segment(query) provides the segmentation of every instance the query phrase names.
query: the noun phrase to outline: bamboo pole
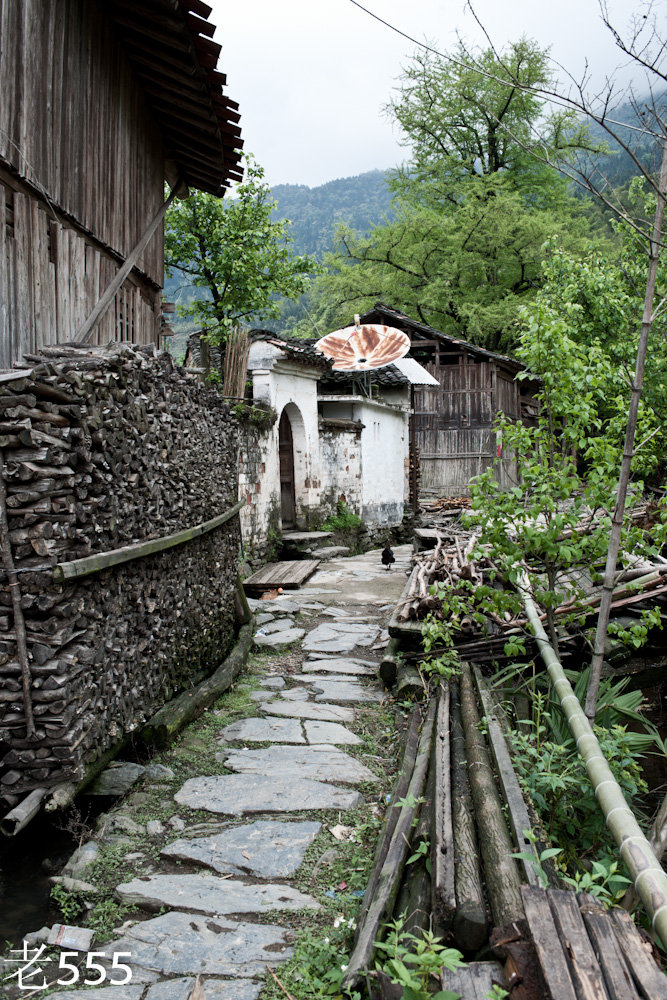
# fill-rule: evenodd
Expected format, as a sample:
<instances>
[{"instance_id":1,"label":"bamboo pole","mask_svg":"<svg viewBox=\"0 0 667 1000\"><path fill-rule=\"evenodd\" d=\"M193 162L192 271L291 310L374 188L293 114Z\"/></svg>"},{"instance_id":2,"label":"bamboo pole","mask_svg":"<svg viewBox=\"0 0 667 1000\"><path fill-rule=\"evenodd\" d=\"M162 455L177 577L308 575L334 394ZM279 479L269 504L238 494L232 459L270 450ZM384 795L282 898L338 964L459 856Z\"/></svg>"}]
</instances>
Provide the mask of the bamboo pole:
<instances>
[{"instance_id":1,"label":"bamboo pole","mask_svg":"<svg viewBox=\"0 0 667 1000\"><path fill-rule=\"evenodd\" d=\"M662 859L667 849L667 795L665 795L659 808L651 827L649 838L649 842L656 855L657 859L662 863ZM620 904L623 908L629 911L633 909L638 899L637 894L634 887L630 886L627 890Z\"/></svg>"},{"instance_id":2,"label":"bamboo pole","mask_svg":"<svg viewBox=\"0 0 667 1000\"><path fill-rule=\"evenodd\" d=\"M7 836L15 836L35 817L40 810L43 799L47 792L46 788L37 788L31 792L0 821L0 832Z\"/></svg>"},{"instance_id":3,"label":"bamboo pole","mask_svg":"<svg viewBox=\"0 0 667 1000\"><path fill-rule=\"evenodd\" d=\"M116 549L64 563L60 563L53 567L53 578L57 582L69 579L79 578L140 558L161 552L207 534L227 521L231 520L246 503L243 498L229 509L216 517L187 529L159 538L136 543Z\"/></svg>"},{"instance_id":4,"label":"bamboo pole","mask_svg":"<svg viewBox=\"0 0 667 1000\"><path fill-rule=\"evenodd\" d=\"M518 582L521 597L541 655L547 667L548 672L589 777L594 788L597 801L605 815L607 825L617 844L620 853L634 881L634 886L645 907L653 927L663 944L667 947L667 877L628 805L602 753L599 743L551 645L541 623L538 610L532 598L529 580L524 572Z\"/></svg>"}]
</instances>

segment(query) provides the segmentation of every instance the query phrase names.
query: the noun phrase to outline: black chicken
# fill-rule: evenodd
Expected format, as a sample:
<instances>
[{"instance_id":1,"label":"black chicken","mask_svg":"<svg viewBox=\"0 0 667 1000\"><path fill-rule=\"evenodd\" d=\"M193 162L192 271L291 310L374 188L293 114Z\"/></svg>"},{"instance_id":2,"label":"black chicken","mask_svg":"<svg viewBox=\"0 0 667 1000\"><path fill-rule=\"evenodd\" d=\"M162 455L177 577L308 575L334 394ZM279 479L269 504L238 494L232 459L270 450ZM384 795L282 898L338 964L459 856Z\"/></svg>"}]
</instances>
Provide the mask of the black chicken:
<instances>
[{"instance_id":1,"label":"black chicken","mask_svg":"<svg viewBox=\"0 0 667 1000\"><path fill-rule=\"evenodd\" d=\"M395 558L392 550L390 547L390 540L387 541L381 555L381 559L382 563L389 571L391 567L391 564L395 562Z\"/></svg>"}]
</instances>

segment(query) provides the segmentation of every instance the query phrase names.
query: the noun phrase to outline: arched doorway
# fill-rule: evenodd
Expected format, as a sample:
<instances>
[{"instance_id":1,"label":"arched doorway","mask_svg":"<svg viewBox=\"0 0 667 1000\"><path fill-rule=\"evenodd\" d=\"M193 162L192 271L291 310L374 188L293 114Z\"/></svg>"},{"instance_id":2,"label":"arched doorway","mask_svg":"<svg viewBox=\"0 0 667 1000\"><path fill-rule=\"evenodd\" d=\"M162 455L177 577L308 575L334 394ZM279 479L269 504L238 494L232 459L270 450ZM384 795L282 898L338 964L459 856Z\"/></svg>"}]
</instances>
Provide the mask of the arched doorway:
<instances>
[{"instance_id":1,"label":"arched doorway","mask_svg":"<svg viewBox=\"0 0 667 1000\"><path fill-rule=\"evenodd\" d=\"M292 426L287 412L283 410L279 424L279 455L280 477L281 513L282 527L294 527L296 522L295 478L294 471L294 452Z\"/></svg>"}]
</instances>

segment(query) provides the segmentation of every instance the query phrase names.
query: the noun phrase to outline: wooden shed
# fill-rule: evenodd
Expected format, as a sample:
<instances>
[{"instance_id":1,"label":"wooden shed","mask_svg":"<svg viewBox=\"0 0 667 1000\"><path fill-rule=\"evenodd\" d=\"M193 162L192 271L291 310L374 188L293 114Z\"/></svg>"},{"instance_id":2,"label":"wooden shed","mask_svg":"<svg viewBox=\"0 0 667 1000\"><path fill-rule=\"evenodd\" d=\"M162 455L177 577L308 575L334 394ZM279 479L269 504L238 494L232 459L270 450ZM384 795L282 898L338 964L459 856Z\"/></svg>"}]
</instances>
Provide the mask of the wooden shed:
<instances>
[{"instance_id":1,"label":"wooden shed","mask_svg":"<svg viewBox=\"0 0 667 1000\"><path fill-rule=\"evenodd\" d=\"M497 440L494 424L497 414L502 412L512 419L530 421L538 411L533 395L537 383L515 379L524 366L516 360L481 348L413 320L404 314L379 303L361 318L361 322L385 324L403 330L411 339L410 356L418 361L437 379L439 386L414 386L412 390L412 414L410 420L411 464L420 470L420 496L427 497L467 494L471 479L494 464L501 485L509 486L516 482L516 462L502 451L502 443Z\"/></svg>"},{"instance_id":2,"label":"wooden shed","mask_svg":"<svg viewBox=\"0 0 667 1000\"><path fill-rule=\"evenodd\" d=\"M231 181L241 179L237 105L222 94L225 77L216 68L220 45L212 41L211 7L197 0L0 0L0 368L9 368L47 345L86 337L91 344L123 339L139 344L159 342L163 269L164 184L187 185L220 195ZM112 303L96 323L90 317L107 289Z\"/></svg>"}]
</instances>

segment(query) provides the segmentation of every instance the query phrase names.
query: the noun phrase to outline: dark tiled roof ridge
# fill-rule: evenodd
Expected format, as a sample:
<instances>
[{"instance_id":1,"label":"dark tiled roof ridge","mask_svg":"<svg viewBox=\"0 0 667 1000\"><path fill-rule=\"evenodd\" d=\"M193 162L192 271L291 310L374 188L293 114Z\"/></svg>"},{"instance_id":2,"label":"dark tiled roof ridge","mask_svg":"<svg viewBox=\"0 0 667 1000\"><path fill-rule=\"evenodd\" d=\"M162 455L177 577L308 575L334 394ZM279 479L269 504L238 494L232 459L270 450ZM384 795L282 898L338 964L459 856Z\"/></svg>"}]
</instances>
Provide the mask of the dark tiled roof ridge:
<instances>
[{"instance_id":1,"label":"dark tiled roof ridge","mask_svg":"<svg viewBox=\"0 0 667 1000\"><path fill-rule=\"evenodd\" d=\"M468 351L494 360L498 360L520 369L525 367L523 363L514 358L491 351L469 342L438 330L378 301L374 307L361 317L361 323L370 322L374 314L379 313L404 324L419 332L431 337L439 338Z\"/></svg>"},{"instance_id":2,"label":"dark tiled roof ridge","mask_svg":"<svg viewBox=\"0 0 667 1000\"><path fill-rule=\"evenodd\" d=\"M290 337L267 330L261 329L252 329L250 335L252 340L262 340L281 348L295 360L310 364L318 364L326 370L322 377L324 382L348 382L368 376L370 380L380 384L395 385L410 384L410 380L392 364L380 368L370 369L363 372L345 371L334 370L330 359L317 350L314 345L318 342L319 338L302 338Z\"/></svg>"}]
</instances>

